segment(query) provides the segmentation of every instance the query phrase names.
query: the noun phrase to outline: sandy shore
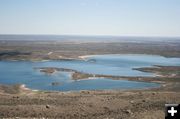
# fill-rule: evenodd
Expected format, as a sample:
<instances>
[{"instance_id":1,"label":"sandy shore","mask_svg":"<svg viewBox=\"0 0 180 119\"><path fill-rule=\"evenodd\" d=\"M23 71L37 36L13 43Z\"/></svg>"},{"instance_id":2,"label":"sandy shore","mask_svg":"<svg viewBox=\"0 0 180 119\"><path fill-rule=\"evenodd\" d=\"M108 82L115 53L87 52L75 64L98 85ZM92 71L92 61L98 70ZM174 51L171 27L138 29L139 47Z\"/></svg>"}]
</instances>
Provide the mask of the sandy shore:
<instances>
[{"instance_id":1,"label":"sandy shore","mask_svg":"<svg viewBox=\"0 0 180 119\"><path fill-rule=\"evenodd\" d=\"M78 59L87 60L87 58L89 58L93 56L96 56L94 55L81 55L83 56L78 56Z\"/></svg>"}]
</instances>

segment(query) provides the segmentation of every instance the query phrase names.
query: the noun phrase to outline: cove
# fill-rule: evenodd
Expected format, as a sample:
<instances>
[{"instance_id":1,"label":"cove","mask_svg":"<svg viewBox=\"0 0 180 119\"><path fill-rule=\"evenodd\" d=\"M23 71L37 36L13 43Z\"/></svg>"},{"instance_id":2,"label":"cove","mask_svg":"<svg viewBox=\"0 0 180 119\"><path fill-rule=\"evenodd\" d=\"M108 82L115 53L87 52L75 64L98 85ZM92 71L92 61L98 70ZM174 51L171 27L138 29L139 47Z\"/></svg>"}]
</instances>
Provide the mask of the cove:
<instances>
[{"instance_id":1,"label":"cove","mask_svg":"<svg viewBox=\"0 0 180 119\"><path fill-rule=\"evenodd\" d=\"M143 76L147 77L151 76L155 76L155 74L133 70L133 68L152 67L153 65L172 66L180 66L180 58L168 58L156 55L152 55L138 54L135 55L131 54L115 55L96 55L87 57L85 60L67 60L45 61L34 62L28 61L0 61L0 84L10 84L8 85L16 84L25 84L28 88L40 90L45 90L68 91L90 90L119 89L141 89L158 87L160 85L156 83L141 82L122 80L114 80L106 78L99 78L89 79L77 81L72 80L69 72L58 72L52 75L47 75L33 68L40 67L55 67L73 69L82 72L94 74L100 74L118 76ZM52 85L53 82L59 82L59 85Z\"/></svg>"}]
</instances>

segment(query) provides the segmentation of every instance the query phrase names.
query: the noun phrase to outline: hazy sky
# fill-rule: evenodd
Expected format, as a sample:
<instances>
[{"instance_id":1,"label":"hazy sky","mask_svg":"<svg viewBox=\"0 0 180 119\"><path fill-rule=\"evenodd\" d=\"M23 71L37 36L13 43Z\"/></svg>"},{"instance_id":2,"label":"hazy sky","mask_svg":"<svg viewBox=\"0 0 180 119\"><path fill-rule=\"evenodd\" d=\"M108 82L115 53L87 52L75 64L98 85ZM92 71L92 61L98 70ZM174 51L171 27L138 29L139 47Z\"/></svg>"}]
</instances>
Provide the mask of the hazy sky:
<instances>
[{"instance_id":1,"label":"hazy sky","mask_svg":"<svg viewBox=\"0 0 180 119\"><path fill-rule=\"evenodd\" d=\"M0 34L59 34L88 35L110 35L127 36L131 35L140 36L180 36L180 0L0 0Z\"/></svg>"}]
</instances>

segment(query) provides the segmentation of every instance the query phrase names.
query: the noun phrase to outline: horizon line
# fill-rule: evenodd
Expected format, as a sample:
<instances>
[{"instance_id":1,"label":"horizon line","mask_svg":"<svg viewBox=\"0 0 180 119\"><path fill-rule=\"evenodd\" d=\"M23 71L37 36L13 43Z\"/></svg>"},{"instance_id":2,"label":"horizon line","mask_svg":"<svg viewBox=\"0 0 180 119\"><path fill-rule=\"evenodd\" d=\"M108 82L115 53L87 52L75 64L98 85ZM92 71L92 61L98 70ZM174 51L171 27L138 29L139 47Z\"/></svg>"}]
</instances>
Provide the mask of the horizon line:
<instances>
[{"instance_id":1,"label":"horizon line","mask_svg":"<svg viewBox=\"0 0 180 119\"><path fill-rule=\"evenodd\" d=\"M72 36L87 37L144 37L159 38L180 38L180 36L175 36L177 35L173 36L168 36L154 35L150 35L152 36L148 35L105 35L99 34L101 35L95 35L81 34L23 34L25 33L19 34L21 33L17 33L13 34L15 33L9 34L10 33L6 34L7 33L3 34L0 33L0 36L5 35L18 35L16 36L20 35L18 36L24 36L22 35L26 36L30 35L35 36Z\"/></svg>"}]
</instances>

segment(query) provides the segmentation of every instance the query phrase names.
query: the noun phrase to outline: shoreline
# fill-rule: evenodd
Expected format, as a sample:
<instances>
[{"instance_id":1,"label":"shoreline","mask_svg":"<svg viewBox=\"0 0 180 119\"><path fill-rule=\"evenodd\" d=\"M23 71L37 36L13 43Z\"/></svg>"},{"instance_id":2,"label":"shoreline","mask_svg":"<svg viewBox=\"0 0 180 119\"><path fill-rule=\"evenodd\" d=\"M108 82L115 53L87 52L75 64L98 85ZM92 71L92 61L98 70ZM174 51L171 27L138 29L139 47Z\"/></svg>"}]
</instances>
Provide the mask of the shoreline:
<instances>
[{"instance_id":1,"label":"shoreline","mask_svg":"<svg viewBox=\"0 0 180 119\"><path fill-rule=\"evenodd\" d=\"M42 90L32 89L25 86L27 85L23 84L19 84L21 85L19 86L21 90L26 91L30 91L35 92L40 91ZM15 85L16 85L16 84L15 83Z\"/></svg>"},{"instance_id":2,"label":"shoreline","mask_svg":"<svg viewBox=\"0 0 180 119\"><path fill-rule=\"evenodd\" d=\"M165 114L164 111L164 104L173 103L180 103L180 80L178 69L174 67L164 67L161 69L156 68L150 69L141 69L144 70L153 71L162 73L166 77L159 77L149 78L137 77L129 78L129 80L134 81L143 81L143 80L161 83L160 87L157 88L121 90L93 90L69 91L65 92L59 91L43 91L39 90L35 91L26 87L25 85L21 86L20 85L14 86L0 85L0 118L54 118L77 119L108 119L106 118L119 119L121 118L126 119L145 119L149 118L154 119L163 119ZM1 51L0 60L5 61L10 60L40 62L38 61L65 60L68 58L72 58L67 60L83 60L80 58L85 58L89 56L95 55L120 54L137 54L158 55L169 58L174 57L180 57L180 44L178 43L116 43L84 43L80 44L68 43L69 44L62 43L58 43L54 44L51 42L47 42L46 45L41 44L37 44L34 42L28 42L23 41L19 42L13 42L7 41L7 44L0 43L0 53ZM173 73L177 74L169 77L169 73Z\"/></svg>"},{"instance_id":3,"label":"shoreline","mask_svg":"<svg viewBox=\"0 0 180 119\"><path fill-rule=\"evenodd\" d=\"M39 62L53 61L64 60L80 60L87 61L87 58L94 57L92 56L107 55L148 55L155 56L159 56L167 58L180 58L180 57L179 55L175 56L166 56L162 54L158 54L144 53L98 53L100 54L96 54L82 55L78 55L75 57L67 56L69 57L65 56L57 56L60 58L54 58L56 59L50 58L46 58L34 59L32 58L24 59L12 58L14 59L9 58L5 59L0 59L0 61L24 61Z\"/></svg>"},{"instance_id":4,"label":"shoreline","mask_svg":"<svg viewBox=\"0 0 180 119\"><path fill-rule=\"evenodd\" d=\"M162 84L157 87L142 88L130 89L102 89L86 90L71 90L67 91L55 90L41 90L33 89L26 87L26 85L25 84L21 84L18 86L21 92L26 93L33 92L31 93L35 92L34 93L38 92L42 92L47 93L45 92L52 93L74 93L89 92L130 92L139 91L143 91L147 90L145 91L161 90L170 84L173 85L170 83L164 83L160 82L157 84ZM7 86L12 87L18 85L16 84L10 85L4 84L0 84L0 88L2 86ZM156 81L155 83L157 83ZM163 86L164 85L166 86Z\"/></svg>"},{"instance_id":5,"label":"shoreline","mask_svg":"<svg viewBox=\"0 0 180 119\"><path fill-rule=\"evenodd\" d=\"M152 81L158 81L158 83L163 83L158 87L154 87L142 89L128 89L118 90L114 89L108 90L91 90L69 91L53 91L33 90L28 88L24 85L18 86L21 87L19 91L13 91L20 88L15 88L7 86L9 88L3 88L0 84L0 118L13 118L17 117L22 118L53 118L82 119L105 118L112 118L117 119L121 118L126 119L141 119L150 118L155 119L160 118L164 118L165 113L164 112L164 104L171 103L180 103L180 81L175 80L175 81L171 80L171 79L161 80L157 79ZM10 89L15 93L11 93Z\"/></svg>"},{"instance_id":6,"label":"shoreline","mask_svg":"<svg viewBox=\"0 0 180 119\"><path fill-rule=\"evenodd\" d=\"M83 56L78 56L79 59L85 60L90 57L95 56L96 55L81 55ZM102 55L106 55L104 54L99 54Z\"/></svg>"},{"instance_id":7,"label":"shoreline","mask_svg":"<svg viewBox=\"0 0 180 119\"><path fill-rule=\"evenodd\" d=\"M37 69L41 71L39 72L44 72L46 74L50 75L60 71L64 71L71 72L72 74L72 80L76 80L77 81L82 80L86 80L87 77L87 80L93 80L95 78L109 78L113 80L123 80L134 81L141 82L156 83L160 84L160 85L159 89L168 85L170 83L168 82L173 82L171 79L162 80L162 78L179 78L180 76L180 74L176 75L173 73L174 74L170 77L167 76L167 74L160 74L162 73L157 71L160 70L170 70L168 69L169 67L171 71L174 67L175 69L175 71L180 69L180 66L163 66L155 65L151 67L135 68L134 69L134 70L138 70L143 72L147 72L154 73L155 75L154 77L150 77L136 76L117 76L107 75L93 74L89 74L82 72L77 71L75 70L63 68L49 67L42 67L38 68L36 67L33 69ZM85 58L90 57L95 55L83 55L85 56L80 56L80 58ZM24 88L24 90L30 90L34 91L31 89L28 89L23 83L21 87L22 88ZM175 81L175 82L179 82L180 81ZM120 55L122 54L118 54L116 55ZM133 89L131 90L135 90L137 89ZM111 55L113 54L108 54ZM35 91L37 90L33 90ZM76 75L73 75L74 74Z\"/></svg>"},{"instance_id":8,"label":"shoreline","mask_svg":"<svg viewBox=\"0 0 180 119\"><path fill-rule=\"evenodd\" d=\"M83 79L71 79L76 81L83 80L97 80L93 78L109 78L113 80L121 80L134 81L141 82L154 83L161 84L157 87L152 87L140 89L136 88L138 89L111 89L95 90L96 91L104 91L111 90L126 91L143 90L153 90L155 89L160 90L167 87L168 86L174 87L172 85L172 84L179 83L179 81L174 81L176 82L171 81L168 77L168 79L162 79L162 77L131 77L113 76L99 75L101 76L96 75L98 76L91 77L91 76L86 79L87 78ZM55 71L56 72L62 71L77 72L76 70L60 68L55 68ZM44 91L42 90L34 90L27 88L26 87L23 83L22 86L21 84L22 89L35 91ZM59 90L55 91L56 92L74 92L73 89L72 91L57 91ZM81 90L77 91L74 91L76 92L85 91L93 91L91 90ZM47 70L52 69L54 70L52 67L51 67L42 68L43 69L45 70L46 68L49 69ZM45 90L46 93L46 91L50 92L54 92L53 90ZM41 68L36 68L34 69L40 69L41 72L41 69ZM161 66L158 66L158 70L159 68ZM54 74L54 72L50 72L53 74ZM100 80L102 79L97 79Z\"/></svg>"}]
</instances>

